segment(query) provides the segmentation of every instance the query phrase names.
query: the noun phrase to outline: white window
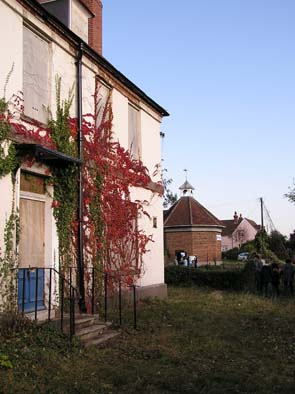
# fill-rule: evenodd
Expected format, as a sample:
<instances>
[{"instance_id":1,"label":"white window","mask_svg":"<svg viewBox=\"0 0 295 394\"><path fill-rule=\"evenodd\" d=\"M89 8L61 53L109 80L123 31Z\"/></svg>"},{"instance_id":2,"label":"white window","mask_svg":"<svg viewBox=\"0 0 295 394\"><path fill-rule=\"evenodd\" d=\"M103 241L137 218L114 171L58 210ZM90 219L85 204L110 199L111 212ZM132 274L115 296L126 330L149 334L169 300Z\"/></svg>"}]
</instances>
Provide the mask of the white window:
<instances>
[{"instance_id":1,"label":"white window","mask_svg":"<svg viewBox=\"0 0 295 394\"><path fill-rule=\"evenodd\" d=\"M134 105L129 104L128 109L128 146L133 158L136 159L140 159L141 157L141 150L140 129L140 113L138 109L133 106Z\"/></svg>"},{"instance_id":2,"label":"white window","mask_svg":"<svg viewBox=\"0 0 295 394\"><path fill-rule=\"evenodd\" d=\"M34 32L24 26L23 35L23 84L24 106L24 114L30 117L41 122L46 123L48 118L48 114L47 109L49 105L49 43Z\"/></svg>"}]
</instances>

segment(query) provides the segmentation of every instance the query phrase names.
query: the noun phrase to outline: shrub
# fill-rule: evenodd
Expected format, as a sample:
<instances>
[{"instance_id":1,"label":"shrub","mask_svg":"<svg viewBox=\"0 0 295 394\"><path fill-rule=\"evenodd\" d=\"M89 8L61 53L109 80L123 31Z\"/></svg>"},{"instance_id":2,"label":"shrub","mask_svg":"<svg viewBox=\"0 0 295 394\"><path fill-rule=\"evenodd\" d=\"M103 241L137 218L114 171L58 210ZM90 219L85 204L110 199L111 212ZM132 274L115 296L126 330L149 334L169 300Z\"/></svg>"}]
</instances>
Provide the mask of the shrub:
<instances>
[{"instance_id":1,"label":"shrub","mask_svg":"<svg viewBox=\"0 0 295 394\"><path fill-rule=\"evenodd\" d=\"M225 259L233 260L237 260L238 254L239 254L239 250L238 248L234 248L225 252L222 252L222 258Z\"/></svg>"},{"instance_id":2,"label":"shrub","mask_svg":"<svg viewBox=\"0 0 295 394\"><path fill-rule=\"evenodd\" d=\"M206 271L194 268L190 268L181 266L167 266L165 269L165 281L168 285L181 286L189 286L194 285L210 287L219 290L243 290L244 286L244 271L231 270L217 271Z\"/></svg>"},{"instance_id":3,"label":"shrub","mask_svg":"<svg viewBox=\"0 0 295 394\"><path fill-rule=\"evenodd\" d=\"M15 313L1 313L0 316L0 336L5 337L7 337L13 334L13 333L21 331L27 329L32 326L32 322L27 318L22 316L22 315Z\"/></svg>"}]
</instances>

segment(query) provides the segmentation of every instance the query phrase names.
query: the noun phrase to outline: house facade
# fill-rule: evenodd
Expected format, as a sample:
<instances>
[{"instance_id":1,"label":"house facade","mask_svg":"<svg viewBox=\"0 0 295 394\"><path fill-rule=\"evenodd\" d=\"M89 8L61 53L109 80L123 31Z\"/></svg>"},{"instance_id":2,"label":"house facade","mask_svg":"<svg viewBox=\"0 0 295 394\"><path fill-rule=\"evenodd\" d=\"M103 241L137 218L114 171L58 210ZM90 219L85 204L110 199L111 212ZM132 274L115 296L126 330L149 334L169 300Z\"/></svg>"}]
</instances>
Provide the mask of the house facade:
<instances>
[{"instance_id":1,"label":"house facade","mask_svg":"<svg viewBox=\"0 0 295 394\"><path fill-rule=\"evenodd\" d=\"M222 231L222 251L226 251L237 247L238 249L244 243L255 239L256 234L259 230L260 226L256 224L253 220L247 218L243 218L241 214L238 217L237 212L235 212L232 220L222 220L224 227Z\"/></svg>"},{"instance_id":2,"label":"house facade","mask_svg":"<svg viewBox=\"0 0 295 394\"><path fill-rule=\"evenodd\" d=\"M144 201L146 214L138 214L136 226L151 239L143 254L141 274L136 277L136 283L139 287L138 293L143 296L147 295L166 296L166 287L164 280L162 200L161 177L160 171L155 171L161 163L160 146L160 127L162 120L168 113L102 57L102 5L100 1L60 0L55 1L35 0L1 0L0 5L0 32L2 39L2 58L0 66L0 86L9 108L9 123L13 123L8 138L1 141L3 149L2 159L8 157L10 144L16 148L18 165L14 167L13 174L7 173L0 177L0 245L2 256L0 262L15 259L15 267L61 268L60 248L61 238L53 212L60 202L54 200L54 186L50 180L52 168L66 168L71 165L83 166L83 153L75 156L50 146L47 137L51 135L47 125L49 114L59 113L59 102L66 101L71 90L73 100L68 113L77 123L77 128L81 133L82 125L88 126L86 114L92 114L93 127L99 128L105 110L109 104L111 111L111 141L119 144L116 149L128 151L134 168L136 162L142 163L149 172L149 181L133 183L127 198L136 205L138 201ZM78 252L74 252L78 267L77 272L82 275L84 266L81 262L87 253L81 244L85 236L89 238L91 230L87 229L87 219L81 210L78 220L80 239L78 243ZM12 214L18 217L10 234L12 247L8 250L5 237ZM85 192L82 170L79 171L79 199ZM50 279L39 277L39 282L44 283ZM81 145L82 137L77 137L77 145ZM24 279L18 277L19 289ZM46 285L40 292L46 295ZM70 137L73 146L76 137ZM52 287L52 296L57 291ZM75 280L81 283L81 276ZM19 241L17 230L20 226ZM34 283L33 273L29 273ZM30 130L29 136L24 130ZM91 134L86 142L91 140Z\"/></svg>"},{"instance_id":3,"label":"house facade","mask_svg":"<svg viewBox=\"0 0 295 394\"><path fill-rule=\"evenodd\" d=\"M193 188L187 180L180 188L182 195L168 210L164 212L164 241L166 256L166 264L173 263L178 252L184 250L190 256L198 256L198 264L206 264L211 262L221 263L221 233L224 225L210 212L193 197Z\"/></svg>"}]
</instances>

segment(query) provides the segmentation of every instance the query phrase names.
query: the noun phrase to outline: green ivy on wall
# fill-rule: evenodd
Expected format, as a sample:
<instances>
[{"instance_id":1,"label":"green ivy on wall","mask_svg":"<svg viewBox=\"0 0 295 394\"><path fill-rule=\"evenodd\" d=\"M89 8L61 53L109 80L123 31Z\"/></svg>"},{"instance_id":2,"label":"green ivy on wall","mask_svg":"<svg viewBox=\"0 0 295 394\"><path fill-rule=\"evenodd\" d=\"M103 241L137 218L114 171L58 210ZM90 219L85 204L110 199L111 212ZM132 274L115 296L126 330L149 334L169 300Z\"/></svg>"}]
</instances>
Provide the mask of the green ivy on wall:
<instances>
[{"instance_id":1,"label":"green ivy on wall","mask_svg":"<svg viewBox=\"0 0 295 394\"><path fill-rule=\"evenodd\" d=\"M10 216L6 221L4 231L4 251L3 256L0 256L0 283L2 302L0 306L0 312L5 311L12 311L16 309L16 277L17 271L15 270L18 265L18 257L17 248L19 243L20 231L19 213L15 208L15 202L13 199ZM13 196L15 191L13 187ZM15 188L15 181L13 185Z\"/></svg>"},{"instance_id":2,"label":"green ivy on wall","mask_svg":"<svg viewBox=\"0 0 295 394\"><path fill-rule=\"evenodd\" d=\"M77 210L77 185L78 169L76 164L70 164L66 166L53 168L51 181L54 186L53 197L53 213L56 220L59 242L59 246L60 262L63 269L67 269L72 263L73 255L74 251L73 246L75 221ZM56 76L56 110L55 119L51 118L48 123L51 133L51 137L58 150L68 155L76 157L77 155L76 126L70 124L70 110L73 100L73 86L70 90L67 99L61 101L61 77Z\"/></svg>"},{"instance_id":3,"label":"green ivy on wall","mask_svg":"<svg viewBox=\"0 0 295 394\"><path fill-rule=\"evenodd\" d=\"M18 162L16 158L16 151L15 146L10 140L9 142L10 127L5 114L8 110L8 105L5 99L1 97L0 102L0 179L10 173L13 174L18 165Z\"/></svg>"}]
</instances>

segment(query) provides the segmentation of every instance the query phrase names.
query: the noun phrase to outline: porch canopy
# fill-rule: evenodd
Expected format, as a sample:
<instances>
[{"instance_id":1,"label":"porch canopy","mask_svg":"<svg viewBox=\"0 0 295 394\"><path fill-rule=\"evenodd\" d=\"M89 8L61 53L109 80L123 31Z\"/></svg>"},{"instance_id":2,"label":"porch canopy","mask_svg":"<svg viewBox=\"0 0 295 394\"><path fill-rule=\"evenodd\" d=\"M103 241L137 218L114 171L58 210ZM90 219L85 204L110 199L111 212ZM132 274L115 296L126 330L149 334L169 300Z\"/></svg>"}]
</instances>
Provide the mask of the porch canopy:
<instances>
[{"instance_id":1,"label":"porch canopy","mask_svg":"<svg viewBox=\"0 0 295 394\"><path fill-rule=\"evenodd\" d=\"M18 156L31 155L37 159L41 161L51 165L60 166L74 163L79 165L83 163L83 160L68 155L56 150L34 143L17 143L15 144Z\"/></svg>"}]
</instances>

